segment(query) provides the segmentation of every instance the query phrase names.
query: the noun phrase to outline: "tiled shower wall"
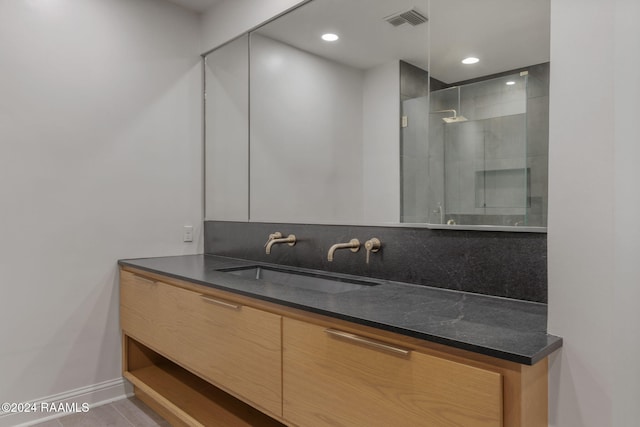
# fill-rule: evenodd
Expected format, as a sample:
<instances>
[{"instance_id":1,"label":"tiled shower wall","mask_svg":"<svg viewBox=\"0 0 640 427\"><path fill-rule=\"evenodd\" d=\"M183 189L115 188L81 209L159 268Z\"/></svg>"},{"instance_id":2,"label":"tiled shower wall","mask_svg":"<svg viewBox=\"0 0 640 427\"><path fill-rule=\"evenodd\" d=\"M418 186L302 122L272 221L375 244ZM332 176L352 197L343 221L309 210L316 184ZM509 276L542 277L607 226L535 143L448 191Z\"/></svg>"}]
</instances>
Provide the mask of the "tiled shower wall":
<instances>
[{"instance_id":1,"label":"tiled shower wall","mask_svg":"<svg viewBox=\"0 0 640 427\"><path fill-rule=\"evenodd\" d=\"M546 226L548 158L549 63L527 67L528 82L525 88L521 78L516 78L517 85L505 87L504 74L517 74L525 69L453 84L451 88L431 93L431 111L455 108L470 121L454 124L442 124L443 114L428 114L429 107L426 98L403 99L403 115L409 116L408 127L402 129L402 222L440 224L452 219L459 224L477 224ZM428 131L422 122L412 120L412 116L429 116ZM414 73L403 79L410 82ZM490 77L503 79L485 80Z\"/></svg>"},{"instance_id":2,"label":"tiled shower wall","mask_svg":"<svg viewBox=\"0 0 640 427\"><path fill-rule=\"evenodd\" d=\"M271 263L365 276L429 286L546 303L547 299L547 277L546 234L540 233L490 231L434 230L423 228L270 223L205 221L205 253ZM327 262L327 251L332 244L358 238L362 244L373 236L382 240L382 250L371 255L369 264L365 263L366 252L363 245L358 253L347 250L336 251L334 262ZM283 235L296 234L297 244L293 247L275 244L270 255L266 255L264 247L269 235L279 230Z\"/></svg>"}]
</instances>

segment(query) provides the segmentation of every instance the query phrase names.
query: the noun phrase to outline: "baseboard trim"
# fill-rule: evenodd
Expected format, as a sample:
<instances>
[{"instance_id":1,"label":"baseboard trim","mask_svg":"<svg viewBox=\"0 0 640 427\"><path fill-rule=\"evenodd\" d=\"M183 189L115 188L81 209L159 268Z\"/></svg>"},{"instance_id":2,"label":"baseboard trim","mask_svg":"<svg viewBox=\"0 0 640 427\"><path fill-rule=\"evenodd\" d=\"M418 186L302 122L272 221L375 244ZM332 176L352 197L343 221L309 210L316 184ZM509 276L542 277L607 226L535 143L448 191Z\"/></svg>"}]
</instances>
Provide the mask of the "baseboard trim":
<instances>
[{"instance_id":1,"label":"baseboard trim","mask_svg":"<svg viewBox=\"0 0 640 427\"><path fill-rule=\"evenodd\" d=\"M107 381L30 401L27 403L36 410L32 412L11 412L7 413L0 410L0 427L26 427L49 420L62 417L74 413L73 409L82 410L84 404L88 404L89 408L98 406L122 399L133 395L133 387L123 377ZM73 412L57 411L61 408L71 408ZM53 411L46 409L54 407Z\"/></svg>"}]
</instances>

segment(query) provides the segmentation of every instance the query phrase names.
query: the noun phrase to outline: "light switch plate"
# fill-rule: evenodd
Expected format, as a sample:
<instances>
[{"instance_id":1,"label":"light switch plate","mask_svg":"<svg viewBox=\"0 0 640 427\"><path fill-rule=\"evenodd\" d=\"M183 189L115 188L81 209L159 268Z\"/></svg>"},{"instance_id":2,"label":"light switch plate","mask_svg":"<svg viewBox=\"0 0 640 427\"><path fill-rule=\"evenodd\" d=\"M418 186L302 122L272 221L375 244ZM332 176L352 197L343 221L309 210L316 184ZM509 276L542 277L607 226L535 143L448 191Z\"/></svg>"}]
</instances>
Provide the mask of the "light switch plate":
<instances>
[{"instance_id":1,"label":"light switch plate","mask_svg":"<svg viewBox=\"0 0 640 427\"><path fill-rule=\"evenodd\" d=\"M183 241L186 242L192 242L193 240L193 226L184 226L183 229Z\"/></svg>"}]
</instances>

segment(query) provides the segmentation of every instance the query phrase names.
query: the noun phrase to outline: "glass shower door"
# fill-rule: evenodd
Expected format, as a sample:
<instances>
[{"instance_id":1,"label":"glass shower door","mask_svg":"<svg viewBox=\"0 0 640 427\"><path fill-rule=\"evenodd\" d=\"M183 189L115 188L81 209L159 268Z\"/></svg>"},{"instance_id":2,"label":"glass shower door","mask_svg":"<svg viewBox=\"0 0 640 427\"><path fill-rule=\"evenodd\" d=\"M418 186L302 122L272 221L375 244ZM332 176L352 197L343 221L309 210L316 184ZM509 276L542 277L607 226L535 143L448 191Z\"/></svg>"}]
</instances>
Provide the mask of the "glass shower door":
<instances>
[{"instance_id":1,"label":"glass shower door","mask_svg":"<svg viewBox=\"0 0 640 427\"><path fill-rule=\"evenodd\" d=\"M444 166L442 192L439 197L444 203L443 223L461 225L483 225L516 226L527 225L527 210L529 203L529 176L527 164L527 75L515 74L432 92L429 136L430 146L442 145L442 160ZM431 179L438 180L436 176L430 175Z\"/></svg>"}]
</instances>

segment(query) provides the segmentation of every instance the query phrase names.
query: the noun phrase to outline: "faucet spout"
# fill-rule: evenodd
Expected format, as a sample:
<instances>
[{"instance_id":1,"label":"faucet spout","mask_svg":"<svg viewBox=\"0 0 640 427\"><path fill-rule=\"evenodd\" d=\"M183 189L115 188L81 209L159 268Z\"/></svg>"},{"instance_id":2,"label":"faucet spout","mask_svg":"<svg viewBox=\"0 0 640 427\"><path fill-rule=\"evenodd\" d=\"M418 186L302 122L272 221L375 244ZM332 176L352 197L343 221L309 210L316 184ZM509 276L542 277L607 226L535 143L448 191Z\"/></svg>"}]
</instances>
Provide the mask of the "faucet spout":
<instances>
[{"instance_id":1,"label":"faucet spout","mask_svg":"<svg viewBox=\"0 0 640 427\"><path fill-rule=\"evenodd\" d=\"M269 236L269 239L265 245L265 250L266 254L271 254L271 249L275 244L286 243L290 246L294 246L296 242L296 237L292 233L285 238L283 238L281 233L277 232Z\"/></svg>"},{"instance_id":2,"label":"faucet spout","mask_svg":"<svg viewBox=\"0 0 640 427\"><path fill-rule=\"evenodd\" d=\"M349 249L353 252L358 252L360 247L360 243L358 239L352 239L347 243L338 243L331 246L328 252L327 261L332 262L334 258L334 254L336 250L341 249Z\"/></svg>"}]
</instances>

